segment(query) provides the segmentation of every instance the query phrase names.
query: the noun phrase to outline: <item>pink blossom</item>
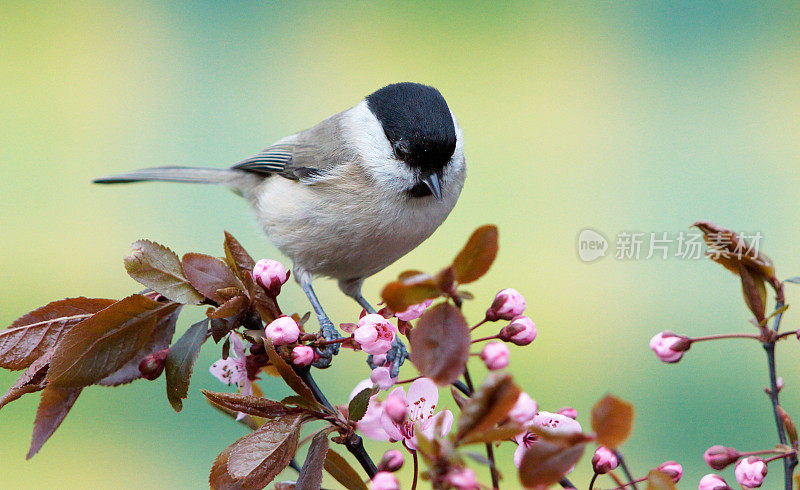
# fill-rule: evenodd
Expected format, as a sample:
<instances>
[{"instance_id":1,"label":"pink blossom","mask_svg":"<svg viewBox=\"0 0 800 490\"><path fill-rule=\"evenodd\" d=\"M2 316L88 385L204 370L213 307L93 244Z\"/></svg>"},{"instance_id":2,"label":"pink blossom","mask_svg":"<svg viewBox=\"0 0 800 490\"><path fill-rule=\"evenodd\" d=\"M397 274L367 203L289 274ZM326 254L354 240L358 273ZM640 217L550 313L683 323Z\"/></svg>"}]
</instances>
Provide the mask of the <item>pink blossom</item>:
<instances>
[{"instance_id":1,"label":"pink blossom","mask_svg":"<svg viewBox=\"0 0 800 490\"><path fill-rule=\"evenodd\" d=\"M572 419L577 419L577 414L578 416L577 410L572 407L564 407L560 409L555 413L557 413L563 415Z\"/></svg>"},{"instance_id":2,"label":"pink blossom","mask_svg":"<svg viewBox=\"0 0 800 490\"><path fill-rule=\"evenodd\" d=\"M268 293L270 297L277 297L280 292L281 286L286 283L289 277L289 273L281 263L277 261L269 259L261 259L255 265L253 269L253 276L256 282Z\"/></svg>"},{"instance_id":3,"label":"pink blossom","mask_svg":"<svg viewBox=\"0 0 800 490\"><path fill-rule=\"evenodd\" d=\"M520 315L513 318L510 324L503 328L499 334L499 338L504 341L513 343L520 346L528 345L536 338L537 332L534 322L527 316Z\"/></svg>"},{"instance_id":4,"label":"pink blossom","mask_svg":"<svg viewBox=\"0 0 800 490\"><path fill-rule=\"evenodd\" d=\"M381 418L381 423L391 441L402 441L410 450L417 450L417 441L415 433L418 426L428 438L433 438L437 427L439 431L439 435L443 437L450 431L453 421L453 414L448 410L444 410L434 415L438 400L438 389L432 380L423 377L414 381L409 388L407 396L402 387L397 387L390 393L389 397L397 397L405 400L409 408L407 418L399 423L394 421L384 412Z\"/></svg>"},{"instance_id":5,"label":"pink blossom","mask_svg":"<svg viewBox=\"0 0 800 490\"><path fill-rule=\"evenodd\" d=\"M526 450L534 444L535 444L538 439L538 437L535 433L531 432L523 432L514 437L514 438L518 445L513 457L515 465L519 468L523 457Z\"/></svg>"},{"instance_id":6,"label":"pink blossom","mask_svg":"<svg viewBox=\"0 0 800 490\"><path fill-rule=\"evenodd\" d=\"M712 473L704 476L700 479L698 490L731 490L731 488L721 476Z\"/></svg>"},{"instance_id":7,"label":"pink blossom","mask_svg":"<svg viewBox=\"0 0 800 490\"><path fill-rule=\"evenodd\" d=\"M650 347L661 361L667 363L674 363L679 361L683 356L685 351L689 349L690 343L687 337L678 335L668 331L664 331L654 336L650 341Z\"/></svg>"},{"instance_id":8,"label":"pink blossom","mask_svg":"<svg viewBox=\"0 0 800 490\"><path fill-rule=\"evenodd\" d=\"M717 470L721 470L725 468L729 465L736 462L739 458L740 454L736 449L719 445L715 445L707 449L704 454L704 460L710 467Z\"/></svg>"},{"instance_id":9,"label":"pink blossom","mask_svg":"<svg viewBox=\"0 0 800 490\"><path fill-rule=\"evenodd\" d=\"M375 474L370 483L370 490L399 490L400 488L399 482L393 473L382 471Z\"/></svg>"},{"instance_id":10,"label":"pink blossom","mask_svg":"<svg viewBox=\"0 0 800 490\"><path fill-rule=\"evenodd\" d=\"M538 405L535 400L530 397L527 393L521 392L515 404L508 413L508 417L515 422L521 425L523 425L532 420L535 416L538 410Z\"/></svg>"},{"instance_id":11,"label":"pink blossom","mask_svg":"<svg viewBox=\"0 0 800 490\"><path fill-rule=\"evenodd\" d=\"M378 399L377 394L371 397L365 414L356 424L356 428L365 436L374 440L388 440L389 437L383 427L381 421L383 410L382 402ZM351 400L359 393L367 388L371 388L373 384L371 380L367 379L358 383L350 393L349 400Z\"/></svg>"},{"instance_id":12,"label":"pink blossom","mask_svg":"<svg viewBox=\"0 0 800 490\"><path fill-rule=\"evenodd\" d=\"M735 476L738 483L743 487L748 489L752 488L756 488L761 486L768 471L768 467L762 458L751 456L750 457L740 460L735 467Z\"/></svg>"},{"instance_id":13,"label":"pink blossom","mask_svg":"<svg viewBox=\"0 0 800 490\"><path fill-rule=\"evenodd\" d=\"M404 455L398 450L394 449L386 451L378 465L378 470L380 471L395 472L402 468L404 461Z\"/></svg>"},{"instance_id":14,"label":"pink blossom","mask_svg":"<svg viewBox=\"0 0 800 490\"><path fill-rule=\"evenodd\" d=\"M368 314L361 318L358 323L358 327L354 332L354 340L361 345L361 347L367 354L385 354L390 348L395 338L397 331L396 327L382 316L378 314Z\"/></svg>"},{"instance_id":15,"label":"pink blossom","mask_svg":"<svg viewBox=\"0 0 800 490\"><path fill-rule=\"evenodd\" d=\"M582 429L579 423L573 419L560 414L541 411L534 418L532 423L541 430L556 435L568 435L581 433ZM524 432L514 437L518 445L514 455L515 466L519 467L521 461L525 450L535 444L539 437L534 432Z\"/></svg>"},{"instance_id":16,"label":"pink blossom","mask_svg":"<svg viewBox=\"0 0 800 490\"><path fill-rule=\"evenodd\" d=\"M500 319L511 320L516 316L521 315L524 311L526 307L526 303L524 297L516 290L512 288L508 288L498 292L492 304L485 314L488 321L496 321Z\"/></svg>"},{"instance_id":17,"label":"pink blossom","mask_svg":"<svg viewBox=\"0 0 800 490\"><path fill-rule=\"evenodd\" d=\"M674 461L667 461L658 466L656 469L667 474L676 484L682 478L683 469L681 465Z\"/></svg>"},{"instance_id":18,"label":"pink blossom","mask_svg":"<svg viewBox=\"0 0 800 490\"><path fill-rule=\"evenodd\" d=\"M599 446L595 452L591 462L595 473L600 474L605 474L612 470L616 469L619 463L619 461L615 453L605 446Z\"/></svg>"},{"instance_id":19,"label":"pink blossom","mask_svg":"<svg viewBox=\"0 0 800 490\"><path fill-rule=\"evenodd\" d=\"M509 362L509 350L507 346L500 342L488 342L484 347L480 355L489 370L495 370L502 369L508 366Z\"/></svg>"},{"instance_id":20,"label":"pink blossom","mask_svg":"<svg viewBox=\"0 0 800 490\"><path fill-rule=\"evenodd\" d=\"M290 344L298 341L300 332L299 328L294 319L288 316L281 316L266 326L265 331L266 336L270 339L275 346Z\"/></svg>"},{"instance_id":21,"label":"pink blossom","mask_svg":"<svg viewBox=\"0 0 800 490\"><path fill-rule=\"evenodd\" d=\"M293 348L292 353L292 361L294 365L301 366L308 366L314 361L315 357L315 353L314 349L308 346L302 345L298 345Z\"/></svg>"},{"instance_id":22,"label":"pink blossom","mask_svg":"<svg viewBox=\"0 0 800 490\"><path fill-rule=\"evenodd\" d=\"M457 490L478 490L480 487L475 474L473 470L466 468L458 470L452 470L446 475L445 479L450 486Z\"/></svg>"},{"instance_id":23,"label":"pink blossom","mask_svg":"<svg viewBox=\"0 0 800 490\"><path fill-rule=\"evenodd\" d=\"M409 408L407 400L404 393L401 391L394 390L388 395L386 400L383 405L385 415L395 424L400 424L407 420Z\"/></svg>"},{"instance_id":24,"label":"pink blossom","mask_svg":"<svg viewBox=\"0 0 800 490\"><path fill-rule=\"evenodd\" d=\"M372 370L370 377L371 381L379 386L381 390L387 390L392 387L395 383L397 379L390 376L390 369L386 367L376 367L376 368Z\"/></svg>"},{"instance_id":25,"label":"pink blossom","mask_svg":"<svg viewBox=\"0 0 800 490\"><path fill-rule=\"evenodd\" d=\"M398 319L406 322L414 320L420 317L423 313L433 302L433 300L426 300L421 303L414 305L408 307L405 311L394 314Z\"/></svg>"},{"instance_id":26,"label":"pink blossom","mask_svg":"<svg viewBox=\"0 0 800 490\"><path fill-rule=\"evenodd\" d=\"M252 384L248 377L246 365L246 358L242 341L236 333L230 333L229 337L231 344L233 355L225 359L220 359L211 365L210 369L210 373L224 383L228 385L236 384L241 394L250 395L253 393ZM240 412L237 416L237 420L244 418L245 414Z\"/></svg>"}]
</instances>

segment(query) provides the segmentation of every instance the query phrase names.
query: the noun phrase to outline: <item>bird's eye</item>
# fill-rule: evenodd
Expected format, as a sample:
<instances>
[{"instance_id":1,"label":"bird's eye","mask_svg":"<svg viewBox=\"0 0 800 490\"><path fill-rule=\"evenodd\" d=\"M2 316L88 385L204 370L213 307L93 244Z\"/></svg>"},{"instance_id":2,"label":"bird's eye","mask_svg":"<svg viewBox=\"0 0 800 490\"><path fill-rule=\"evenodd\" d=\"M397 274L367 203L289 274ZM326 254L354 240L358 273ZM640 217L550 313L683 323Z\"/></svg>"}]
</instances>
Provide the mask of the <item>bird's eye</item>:
<instances>
[{"instance_id":1,"label":"bird's eye","mask_svg":"<svg viewBox=\"0 0 800 490\"><path fill-rule=\"evenodd\" d=\"M393 150L394 154L397 159L404 160L408 155L409 151L409 147L407 142L403 140L397 140L393 145Z\"/></svg>"}]
</instances>

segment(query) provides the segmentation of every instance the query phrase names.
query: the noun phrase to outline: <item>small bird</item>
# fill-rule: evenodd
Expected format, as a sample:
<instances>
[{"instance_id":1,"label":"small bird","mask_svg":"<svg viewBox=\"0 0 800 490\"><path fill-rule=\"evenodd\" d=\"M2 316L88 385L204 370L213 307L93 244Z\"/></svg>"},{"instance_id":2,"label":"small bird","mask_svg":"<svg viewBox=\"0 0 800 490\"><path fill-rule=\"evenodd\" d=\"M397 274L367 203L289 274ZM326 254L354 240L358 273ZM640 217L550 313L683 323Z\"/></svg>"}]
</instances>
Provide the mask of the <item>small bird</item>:
<instances>
[{"instance_id":1,"label":"small bird","mask_svg":"<svg viewBox=\"0 0 800 490\"><path fill-rule=\"evenodd\" d=\"M150 181L223 184L249 201L263 230L276 247L293 261L294 275L313 307L325 339L332 340L341 337L321 305L311 285L313 278L320 276L336 279L342 292L355 300L369 313L376 312L360 293L365 279L390 265L424 241L441 225L455 205L464 184L466 172L462 132L454 115L437 89L417 83L404 82L388 85L367 96L355 106L332 116L313 127L281 139L264 150L226 169L187 167L156 167L95 179L95 183L110 184ZM398 339L387 355L394 377L407 356L404 344ZM326 367L338 350L338 343L320 349L319 367Z\"/></svg>"}]
</instances>

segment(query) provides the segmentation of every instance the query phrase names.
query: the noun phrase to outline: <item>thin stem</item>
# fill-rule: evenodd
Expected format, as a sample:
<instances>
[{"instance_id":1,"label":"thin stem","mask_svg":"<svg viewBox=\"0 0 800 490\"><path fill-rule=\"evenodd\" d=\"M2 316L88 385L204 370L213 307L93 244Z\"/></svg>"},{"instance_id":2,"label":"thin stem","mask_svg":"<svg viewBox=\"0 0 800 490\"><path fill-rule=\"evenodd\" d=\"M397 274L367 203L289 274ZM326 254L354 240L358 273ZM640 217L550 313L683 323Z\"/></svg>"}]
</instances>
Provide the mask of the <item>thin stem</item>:
<instances>
[{"instance_id":1,"label":"thin stem","mask_svg":"<svg viewBox=\"0 0 800 490\"><path fill-rule=\"evenodd\" d=\"M798 335L798 331L786 331L788 332L780 333L781 334L777 335L776 340L779 340L789 336L793 336Z\"/></svg>"},{"instance_id":2,"label":"thin stem","mask_svg":"<svg viewBox=\"0 0 800 490\"><path fill-rule=\"evenodd\" d=\"M634 490L638 490L636 484L639 480L634 480L634 479L624 459L622 454L617 450L612 450L617 457L619 461L620 466L629 482L625 485L632 485Z\"/></svg>"},{"instance_id":3,"label":"thin stem","mask_svg":"<svg viewBox=\"0 0 800 490\"><path fill-rule=\"evenodd\" d=\"M787 452L782 450L776 449L766 449L768 450L763 450L747 452L742 452L738 455L743 458L745 457L762 455L771 454L779 454L784 455L788 454Z\"/></svg>"},{"instance_id":4,"label":"thin stem","mask_svg":"<svg viewBox=\"0 0 800 490\"><path fill-rule=\"evenodd\" d=\"M459 380L457 380L452 383L452 386L462 393L467 396L471 396L471 393L469 389L464 383Z\"/></svg>"},{"instance_id":5,"label":"thin stem","mask_svg":"<svg viewBox=\"0 0 800 490\"><path fill-rule=\"evenodd\" d=\"M577 488L573 485L571 481L565 477L562 477L559 481L559 485L563 488L568 489L572 489Z\"/></svg>"},{"instance_id":6,"label":"thin stem","mask_svg":"<svg viewBox=\"0 0 800 490\"><path fill-rule=\"evenodd\" d=\"M415 490L417 485L418 475L418 461L417 452L415 451L411 451L413 458L413 471L414 469L413 480L411 490Z\"/></svg>"},{"instance_id":7,"label":"thin stem","mask_svg":"<svg viewBox=\"0 0 800 490\"><path fill-rule=\"evenodd\" d=\"M792 450L794 451L786 452L763 460L767 464L778 459L784 458L788 458L793 457L797 455L797 450Z\"/></svg>"},{"instance_id":8,"label":"thin stem","mask_svg":"<svg viewBox=\"0 0 800 490\"><path fill-rule=\"evenodd\" d=\"M701 337L691 338L690 340L692 343L711 340L725 339L736 338L742 338L759 339L760 335L756 334L736 333L731 334L722 334L705 336Z\"/></svg>"},{"instance_id":9,"label":"thin stem","mask_svg":"<svg viewBox=\"0 0 800 490\"><path fill-rule=\"evenodd\" d=\"M615 488L614 490L619 490L627 486L632 485L635 490L636 486L636 482L637 483L643 482L647 480L647 476L636 480L632 480L627 483L626 483Z\"/></svg>"},{"instance_id":10,"label":"thin stem","mask_svg":"<svg viewBox=\"0 0 800 490\"><path fill-rule=\"evenodd\" d=\"M599 475L598 473L594 473L593 477L591 478L588 490L593 490L594 484Z\"/></svg>"},{"instance_id":11,"label":"thin stem","mask_svg":"<svg viewBox=\"0 0 800 490\"><path fill-rule=\"evenodd\" d=\"M499 338L499 334L497 334L495 335L489 336L476 339L471 341L472 344L479 342L491 340Z\"/></svg>"},{"instance_id":12,"label":"thin stem","mask_svg":"<svg viewBox=\"0 0 800 490\"><path fill-rule=\"evenodd\" d=\"M495 490L499 489L499 474L497 470L494 454L491 442L487 442L485 445L487 457L490 463L489 467L492 483L492 488ZM464 372L464 376L468 393L467 396L472 396L474 393L474 386L467 366L465 366Z\"/></svg>"},{"instance_id":13,"label":"thin stem","mask_svg":"<svg viewBox=\"0 0 800 490\"><path fill-rule=\"evenodd\" d=\"M377 469L374 463L364 448L362 438L354 433L345 443L348 450L358 461L367 474L370 479L377 473ZM333 412L335 413L333 408L324 395L316 383L312 376L309 368L296 369L297 373L301 378L309 387L317 400Z\"/></svg>"},{"instance_id":14,"label":"thin stem","mask_svg":"<svg viewBox=\"0 0 800 490\"><path fill-rule=\"evenodd\" d=\"M484 319L472 327L471 326L470 332L473 331L485 323L489 321L487 320L489 319L485 318Z\"/></svg>"},{"instance_id":15,"label":"thin stem","mask_svg":"<svg viewBox=\"0 0 800 490\"><path fill-rule=\"evenodd\" d=\"M352 334L351 336L347 337L341 337L341 338L324 341L319 341L311 343L315 346L323 346L335 344L343 343L353 338Z\"/></svg>"},{"instance_id":16,"label":"thin stem","mask_svg":"<svg viewBox=\"0 0 800 490\"><path fill-rule=\"evenodd\" d=\"M412 378L395 382L395 385L401 384L405 384L410 383L420 378L421 378L421 376L417 376Z\"/></svg>"}]
</instances>

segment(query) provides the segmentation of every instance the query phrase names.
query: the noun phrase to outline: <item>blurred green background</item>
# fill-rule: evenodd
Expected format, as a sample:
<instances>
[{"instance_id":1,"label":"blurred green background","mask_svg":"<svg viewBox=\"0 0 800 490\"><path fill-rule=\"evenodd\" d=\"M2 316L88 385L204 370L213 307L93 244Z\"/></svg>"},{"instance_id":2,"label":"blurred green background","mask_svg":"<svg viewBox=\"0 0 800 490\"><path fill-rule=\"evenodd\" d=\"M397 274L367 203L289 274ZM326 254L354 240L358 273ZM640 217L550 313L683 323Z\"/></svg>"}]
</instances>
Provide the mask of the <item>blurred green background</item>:
<instances>
[{"instance_id":1,"label":"blurred green background","mask_svg":"<svg viewBox=\"0 0 800 490\"><path fill-rule=\"evenodd\" d=\"M119 298L139 288L124 272L121 259L135 239L150 238L177 250L220 254L223 230L231 231L257 257L280 257L259 232L244 201L222 188L158 184L109 188L90 185L91 178L145 166L174 165L226 166L359 101L363 96L388 83L410 79L439 87L464 128L469 174L461 199L448 221L422 246L366 283L366 296L376 302L381 286L406 268L433 270L448 262L476 226L493 221L501 230L501 253L491 273L469 288L477 297L466 309L477 321L497 290L513 286L525 295L540 335L531 347L512 349L512 371L544 410L574 405L585 428L592 403L610 391L637 405L636 431L624 448L636 475L670 458L686 467L682 487L691 488L707 472L701 453L712 444L728 444L745 451L772 447L777 439L763 387L767 381L764 354L758 344L732 341L697 345L677 366L659 363L647 345L652 334L667 329L693 335L752 330L736 278L708 260L616 260L613 241L620 231L680 233L697 219L709 219L737 230L763 233L761 248L775 259L780 277L800 274L798 208L800 108L798 4L600 3L332 3L78 2L0 2L0 275L0 324L52 300L80 295ZM205 404L197 389L222 389L205 368L220 355L211 343L202 352L184 411L176 415L166 401L162 379L115 389L93 387L85 390L69 417L33 461L24 462L38 397L32 394L0 411L0 488L196 488L204 486L215 455L244 432ZM319 377L332 401L344 403L352 385L369 374L360 357L349 353ZM784 406L800 417L799 353L794 340L779 346L778 369L786 381ZM585 226L602 232L613 242L608 256L588 265L577 258L576 237ZM318 292L335 321L353 321L359 310L328 281L319 281ZM516 487L510 443L498 451L508 488ZM307 310L305 299L294 285L283 294L285 309ZM590 469L587 456L571 477L585 489ZM272 379L261 384L270 396L285 393ZM186 310L179 333L203 312ZM766 486L776 488L782 470L775 465ZM3 371L0 387L9 388L17 374ZM786 328L800 327L795 311L785 317ZM800 290L788 288L789 303L800 300Z\"/></svg>"}]
</instances>

